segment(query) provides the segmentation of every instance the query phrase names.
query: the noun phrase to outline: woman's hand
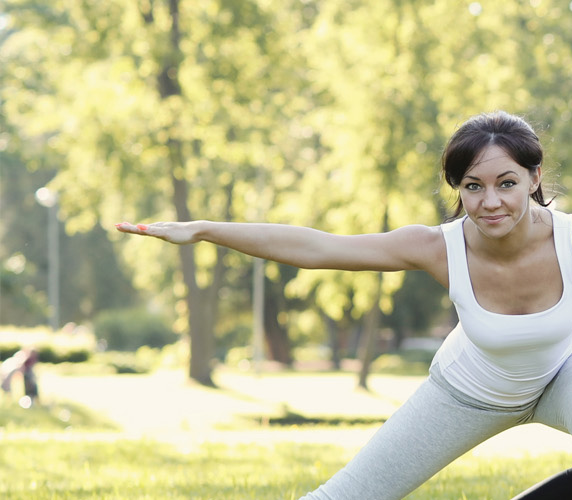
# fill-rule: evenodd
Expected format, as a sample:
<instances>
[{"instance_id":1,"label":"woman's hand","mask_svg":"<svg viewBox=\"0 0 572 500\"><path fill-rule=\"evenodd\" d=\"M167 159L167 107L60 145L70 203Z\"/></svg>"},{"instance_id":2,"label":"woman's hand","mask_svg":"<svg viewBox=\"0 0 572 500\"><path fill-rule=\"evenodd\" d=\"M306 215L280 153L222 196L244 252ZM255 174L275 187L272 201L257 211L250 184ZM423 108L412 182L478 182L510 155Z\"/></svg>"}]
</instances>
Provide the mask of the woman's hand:
<instances>
[{"instance_id":1,"label":"woman's hand","mask_svg":"<svg viewBox=\"0 0 572 500\"><path fill-rule=\"evenodd\" d=\"M198 222L158 222L145 225L141 224L134 225L127 222L116 224L116 228L121 232L154 237L174 244L189 244L197 242L201 240L198 236Z\"/></svg>"}]
</instances>

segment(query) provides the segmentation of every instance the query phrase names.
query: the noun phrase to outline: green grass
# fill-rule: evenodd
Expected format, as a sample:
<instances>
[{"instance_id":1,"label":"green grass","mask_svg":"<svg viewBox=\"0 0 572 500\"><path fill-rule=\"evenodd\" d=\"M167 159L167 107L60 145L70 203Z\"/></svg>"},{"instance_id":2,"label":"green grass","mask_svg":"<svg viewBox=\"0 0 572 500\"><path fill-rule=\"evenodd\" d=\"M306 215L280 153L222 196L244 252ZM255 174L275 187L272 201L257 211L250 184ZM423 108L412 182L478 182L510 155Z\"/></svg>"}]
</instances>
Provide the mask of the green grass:
<instances>
[{"instance_id":1,"label":"green grass","mask_svg":"<svg viewBox=\"0 0 572 500\"><path fill-rule=\"evenodd\" d=\"M47 406L33 406L27 410L15 402L0 404L0 430L11 433L18 432L28 432L32 430L36 432L47 432L77 430L95 432L102 432L117 431L118 427L112 422L82 406L71 402L59 403L53 403Z\"/></svg>"},{"instance_id":2,"label":"green grass","mask_svg":"<svg viewBox=\"0 0 572 500\"><path fill-rule=\"evenodd\" d=\"M87 408L71 403L54 402L48 406L25 409L5 401L0 407L0 498L8 500L110 499L117 500L147 499L240 500L295 500L325 481L344 465L356 451L334 446L295 443L239 445L208 444L184 453L186 443L182 437L179 447L147 440L126 440L113 424ZM410 495L406 500L508 500L534 483L572 465L572 453L552 453L541 456L516 459L465 455ZM283 415L268 421L267 431L292 429L293 437L302 426L314 429L352 428L371 424L370 420L334 418L310 418L286 410Z\"/></svg>"},{"instance_id":3,"label":"green grass","mask_svg":"<svg viewBox=\"0 0 572 500\"><path fill-rule=\"evenodd\" d=\"M210 445L193 454L186 455L169 446L146 441L88 442L42 442L22 440L5 442L0 450L0 497L4 499L168 499L186 499L209 500L293 498L296 493L310 489L320 480L334 472L342 462L339 451L332 448L285 445L270 451L266 448L249 446L231 447Z\"/></svg>"},{"instance_id":4,"label":"green grass","mask_svg":"<svg viewBox=\"0 0 572 500\"><path fill-rule=\"evenodd\" d=\"M479 458L469 455L464 456L442 471L420 488L405 498L408 500L507 500L536 483L572 465L572 454L549 454L549 455L519 458Z\"/></svg>"},{"instance_id":5,"label":"green grass","mask_svg":"<svg viewBox=\"0 0 572 500\"><path fill-rule=\"evenodd\" d=\"M98 499L130 500L137 499L252 500L294 500L327 479L349 459L348 451L334 446L283 444L273 447L254 445L231 446L211 444L189 454L181 453L171 446L147 441L40 441L24 439L4 441L0 450L0 497L7 500ZM507 500L517 492L570 464L572 455L556 455L519 459L481 459L466 455L409 496L406 500Z\"/></svg>"}]
</instances>

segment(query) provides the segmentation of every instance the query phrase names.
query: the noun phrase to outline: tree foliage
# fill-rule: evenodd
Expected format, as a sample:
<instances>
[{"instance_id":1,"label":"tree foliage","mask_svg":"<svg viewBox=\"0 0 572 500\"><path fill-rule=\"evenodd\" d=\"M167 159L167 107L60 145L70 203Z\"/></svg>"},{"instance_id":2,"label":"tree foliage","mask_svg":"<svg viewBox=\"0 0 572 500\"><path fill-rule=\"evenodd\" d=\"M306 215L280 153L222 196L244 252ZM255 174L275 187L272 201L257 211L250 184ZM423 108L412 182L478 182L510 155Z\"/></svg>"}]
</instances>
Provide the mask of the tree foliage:
<instances>
[{"instance_id":1,"label":"tree foliage","mask_svg":"<svg viewBox=\"0 0 572 500\"><path fill-rule=\"evenodd\" d=\"M569 6L555 0L456 2L441 0L429 3L416 0L314 0L275 2L264 0L115 0L74 2L70 0L6 0L1 33L2 102L5 130L0 138L30 171L51 169L57 174L50 185L60 193L62 219L69 234L105 227L136 287L153 293L155 304L178 312L177 330L191 332L200 373L194 377L208 381L214 336L232 336L247 321L245 292L250 286L250 259L205 244L183 250L136 238L124 238L112 231L114 221L184 218L281 222L308 225L340 233L377 232L410 223L439 224L455 196L438 182L439 157L444 144L459 123L474 113L503 108L543 125L551 167L561 166L561 185L572 184L572 172L566 162L569 152L572 13ZM267 326L281 339L305 336L305 327L287 320L298 316L294 308L307 309L306 324L370 325L374 336L383 322L421 330L431 323L431 309L417 315L425 321L406 321L394 312L394 300L403 303L403 274L348 273L329 271L297 271L270 263L266 265L268 302ZM435 315L442 309L440 292L420 284L435 300ZM410 300L420 300L413 285Z\"/></svg>"}]
</instances>

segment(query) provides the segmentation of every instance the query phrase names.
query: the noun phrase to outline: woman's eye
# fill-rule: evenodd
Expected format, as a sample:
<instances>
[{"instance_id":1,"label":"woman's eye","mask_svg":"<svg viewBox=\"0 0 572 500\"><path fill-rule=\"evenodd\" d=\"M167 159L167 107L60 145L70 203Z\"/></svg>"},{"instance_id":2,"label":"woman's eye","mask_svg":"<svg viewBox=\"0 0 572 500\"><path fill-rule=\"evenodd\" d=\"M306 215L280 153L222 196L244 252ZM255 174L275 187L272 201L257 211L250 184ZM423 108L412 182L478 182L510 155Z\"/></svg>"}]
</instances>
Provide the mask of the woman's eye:
<instances>
[{"instance_id":1,"label":"woman's eye","mask_svg":"<svg viewBox=\"0 0 572 500\"><path fill-rule=\"evenodd\" d=\"M475 191L479 189L480 188L479 184L475 183L470 183L465 185L465 189L469 190L470 191Z\"/></svg>"},{"instance_id":2,"label":"woman's eye","mask_svg":"<svg viewBox=\"0 0 572 500\"><path fill-rule=\"evenodd\" d=\"M516 186L516 182L511 180L506 180L501 183L501 187L505 188L509 188L514 186L515 184Z\"/></svg>"}]
</instances>

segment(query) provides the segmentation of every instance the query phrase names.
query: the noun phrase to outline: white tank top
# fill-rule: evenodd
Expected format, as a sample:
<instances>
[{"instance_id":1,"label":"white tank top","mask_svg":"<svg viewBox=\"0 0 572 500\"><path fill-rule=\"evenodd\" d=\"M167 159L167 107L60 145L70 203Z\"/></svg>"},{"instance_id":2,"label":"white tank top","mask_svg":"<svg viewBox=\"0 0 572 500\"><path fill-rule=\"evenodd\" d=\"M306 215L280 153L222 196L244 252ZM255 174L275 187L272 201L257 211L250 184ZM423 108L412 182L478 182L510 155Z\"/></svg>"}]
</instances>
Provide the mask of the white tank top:
<instances>
[{"instance_id":1,"label":"white tank top","mask_svg":"<svg viewBox=\"0 0 572 500\"><path fill-rule=\"evenodd\" d=\"M572 353L572 216L554 211L552 215L555 247L563 282L563 292L560 301L548 310L536 313L520 315L505 315L488 311L479 305L474 295L469 273L463 227L465 218L441 225L446 242L449 276L449 296L456 308L459 319L459 323L446 339L433 360L433 366L437 363L445 380L457 389L474 398L486 403L502 406L518 406L531 402L540 396L547 385Z\"/></svg>"}]
</instances>

